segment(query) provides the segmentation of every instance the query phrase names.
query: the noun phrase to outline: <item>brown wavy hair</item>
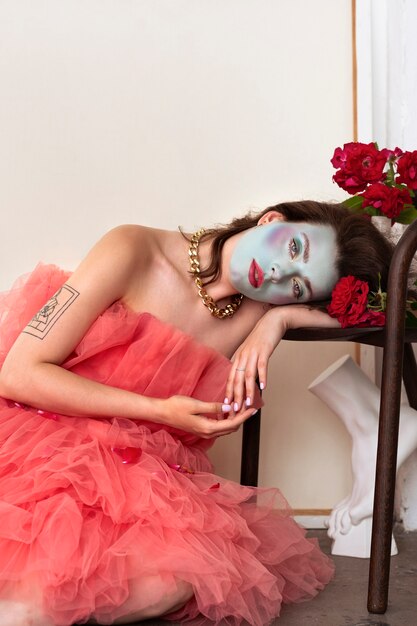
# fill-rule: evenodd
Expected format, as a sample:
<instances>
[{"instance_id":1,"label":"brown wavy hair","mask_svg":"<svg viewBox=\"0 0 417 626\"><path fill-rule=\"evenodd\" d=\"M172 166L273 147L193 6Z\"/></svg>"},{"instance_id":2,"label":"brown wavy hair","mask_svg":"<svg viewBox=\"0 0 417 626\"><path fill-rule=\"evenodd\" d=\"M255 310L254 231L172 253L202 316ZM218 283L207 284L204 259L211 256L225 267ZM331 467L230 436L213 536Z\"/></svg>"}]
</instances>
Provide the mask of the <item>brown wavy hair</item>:
<instances>
[{"instance_id":1,"label":"brown wavy hair","mask_svg":"<svg viewBox=\"0 0 417 626\"><path fill-rule=\"evenodd\" d=\"M274 210L282 214L288 222L307 222L331 226L335 230L338 253L336 260L336 268L340 277L351 275L368 282L371 290L378 290L378 275L381 275L381 286L385 290L393 247L375 227L368 218L362 215L353 214L341 204L312 201L296 201L294 202L285 202L269 207L258 213L250 212L243 216L233 219L229 224L216 226L206 231L202 239L212 239L210 261L207 267L201 270L201 276L206 286L214 281L221 275L221 256L223 247L226 241L234 235L257 225L258 220L269 211Z\"/></svg>"}]
</instances>

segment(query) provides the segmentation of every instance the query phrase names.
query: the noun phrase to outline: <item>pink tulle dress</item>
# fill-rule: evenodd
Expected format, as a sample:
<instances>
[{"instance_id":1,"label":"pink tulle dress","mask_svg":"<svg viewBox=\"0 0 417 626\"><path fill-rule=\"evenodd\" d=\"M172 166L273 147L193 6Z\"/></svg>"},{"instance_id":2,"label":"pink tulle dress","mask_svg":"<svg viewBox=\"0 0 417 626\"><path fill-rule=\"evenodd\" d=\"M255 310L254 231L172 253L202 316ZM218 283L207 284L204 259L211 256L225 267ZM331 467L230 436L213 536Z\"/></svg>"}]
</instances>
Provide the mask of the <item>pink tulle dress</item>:
<instances>
[{"instance_id":1,"label":"pink tulle dress","mask_svg":"<svg viewBox=\"0 0 417 626\"><path fill-rule=\"evenodd\" d=\"M334 573L332 563L291 519L286 501L276 489L252 489L214 475L206 451L211 442L178 430L145 421L66 416L48 413L0 397L0 596L27 581L40 587L45 612L57 626L86 622L91 617L104 624L110 624L123 613L121 608L129 596L129 582L158 574L168 585L176 578L191 583L195 596L169 619L184 621L198 616L219 624L264 626L280 613L281 604L309 599L325 586ZM148 313L133 313L117 302L98 318L63 366L84 377L156 398L182 394L209 401L222 401L230 362L225 357ZM68 278L68 274L54 266L41 265L0 297L0 366L21 329Z\"/></svg>"}]
</instances>

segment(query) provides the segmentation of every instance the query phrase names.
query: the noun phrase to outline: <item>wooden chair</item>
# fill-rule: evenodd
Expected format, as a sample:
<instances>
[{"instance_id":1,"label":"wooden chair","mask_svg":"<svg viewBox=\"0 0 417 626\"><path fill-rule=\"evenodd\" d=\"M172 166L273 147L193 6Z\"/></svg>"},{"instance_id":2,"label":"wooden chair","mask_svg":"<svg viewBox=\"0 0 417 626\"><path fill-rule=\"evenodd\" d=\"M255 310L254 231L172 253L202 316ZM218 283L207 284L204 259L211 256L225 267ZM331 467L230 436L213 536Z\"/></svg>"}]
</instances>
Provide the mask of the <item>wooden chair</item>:
<instances>
[{"instance_id":1,"label":"wooden chair","mask_svg":"<svg viewBox=\"0 0 417 626\"><path fill-rule=\"evenodd\" d=\"M391 537L392 532L401 392L401 379L403 379L410 406L417 410L417 367L412 346L417 340L417 328L405 328L405 311L407 288L407 277L411 261L417 249L417 220L408 227L395 248L390 268L387 291L388 295L386 328L311 329L306 328L289 331L283 338L294 341L350 341L383 347L382 377L377 458L368 595L368 612L373 613L385 613L388 601ZM258 478L260 412L244 424L243 430L241 484L257 486Z\"/></svg>"}]
</instances>

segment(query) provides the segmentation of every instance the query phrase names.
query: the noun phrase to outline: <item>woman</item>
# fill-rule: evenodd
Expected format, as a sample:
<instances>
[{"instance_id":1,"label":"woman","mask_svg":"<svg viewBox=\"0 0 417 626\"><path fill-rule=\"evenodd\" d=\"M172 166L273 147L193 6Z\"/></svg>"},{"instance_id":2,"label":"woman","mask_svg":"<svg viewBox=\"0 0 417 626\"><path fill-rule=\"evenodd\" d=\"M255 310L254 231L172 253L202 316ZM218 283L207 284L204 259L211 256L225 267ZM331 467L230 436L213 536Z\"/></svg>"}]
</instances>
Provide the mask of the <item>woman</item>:
<instances>
[{"instance_id":1,"label":"woman","mask_svg":"<svg viewBox=\"0 0 417 626\"><path fill-rule=\"evenodd\" d=\"M0 372L1 511L0 548L0 613L3 626L30 624L65 626L77 621L116 625L162 615L181 620L201 615L215 622L266 624L278 614L282 602L298 601L315 595L332 577L332 564L289 518L285 501L276 490L246 488L213 475L205 451L216 437L234 432L262 405L255 389L255 376L266 387L268 358L288 328L304 326L338 326L324 312L299 304L328 298L338 277L349 272L369 281L386 274L390 248L369 222L335 205L301 202L282 204L224 227L188 238L179 233L134 226L118 227L103 237L71 276L52 266L40 267L1 299Z\"/></svg>"}]
</instances>

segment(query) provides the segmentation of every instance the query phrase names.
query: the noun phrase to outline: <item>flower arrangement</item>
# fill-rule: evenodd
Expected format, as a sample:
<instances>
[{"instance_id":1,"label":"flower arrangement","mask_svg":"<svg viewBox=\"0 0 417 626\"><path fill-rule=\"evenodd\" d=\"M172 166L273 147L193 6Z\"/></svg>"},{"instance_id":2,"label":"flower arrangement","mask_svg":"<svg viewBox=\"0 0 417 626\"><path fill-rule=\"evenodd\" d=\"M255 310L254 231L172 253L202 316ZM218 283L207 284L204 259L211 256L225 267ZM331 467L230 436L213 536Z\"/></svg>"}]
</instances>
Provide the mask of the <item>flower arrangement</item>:
<instances>
[{"instance_id":1,"label":"flower arrangement","mask_svg":"<svg viewBox=\"0 0 417 626\"><path fill-rule=\"evenodd\" d=\"M397 147L393 150L385 148L380 150L376 143L351 142L335 149L331 162L336 170L332 180L352 196L342 203L354 213L361 213L370 218L374 216L385 216L391 220L391 225L395 223L409 224L417 218L417 209L413 202L417 188L417 151L403 151ZM338 319L343 328L354 326L361 327L385 325L385 316L387 293L383 292L380 285L377 292L370 292L368 283L353 276L343 276L333 289L331 301L327 308L329 315ZM417 327L417 318L414 313L417 309L417 302L412 300L407 302L406 321L407 325Z\"/></svg>"},{"instance_id":2,"label":"flower arrangement","mask_svg":"<svg viewBox=\"0 0 417 626\"><path fill-rule=\"evenodd\" d=\"M360 327L373 326L385 326L386 292L382 292L380 284L377 292L370 292L368 283L350 275L341 278L333 289L331 301L327 308L329 315L336 318L340 323L343 328L354 326Z\"/></svg>"},{"instance_id":3,"label":"flower arrangement","mask_svg":"<svg viewBox=\"0 0 417 626\"><path fill-rule=\"evenodd\" d=\"M376 143L369 143L351 142L335 149L331 162L337 171L333 177L334 182L352 196L342 203L353 212L362 213L371 216L384 215L394 222L409 224L417 218L417 210L413 204L413 200L417 186L417 150L411 152L402 150L398 147L393 150L384 148L380 150Z\"/></svg>"},{"instance_id":4,"label":"flower arrangement","mask_svg":"<svg viewBox=\"0 0 417 626\"><path fill-rule=\"evenodd\" d=\"M327 307L328 314L338 320L342 328L351 327L361 327L384 326L386 321L386 313L387 293L382 290L380 284L377 292L370 292L368 283L350 275L341 278L336 285L333 290L330 304ZM417 328L417 300L415 298L407 300L406 313L406 326L410 328Z\"/></svg>"}]
</instances>

